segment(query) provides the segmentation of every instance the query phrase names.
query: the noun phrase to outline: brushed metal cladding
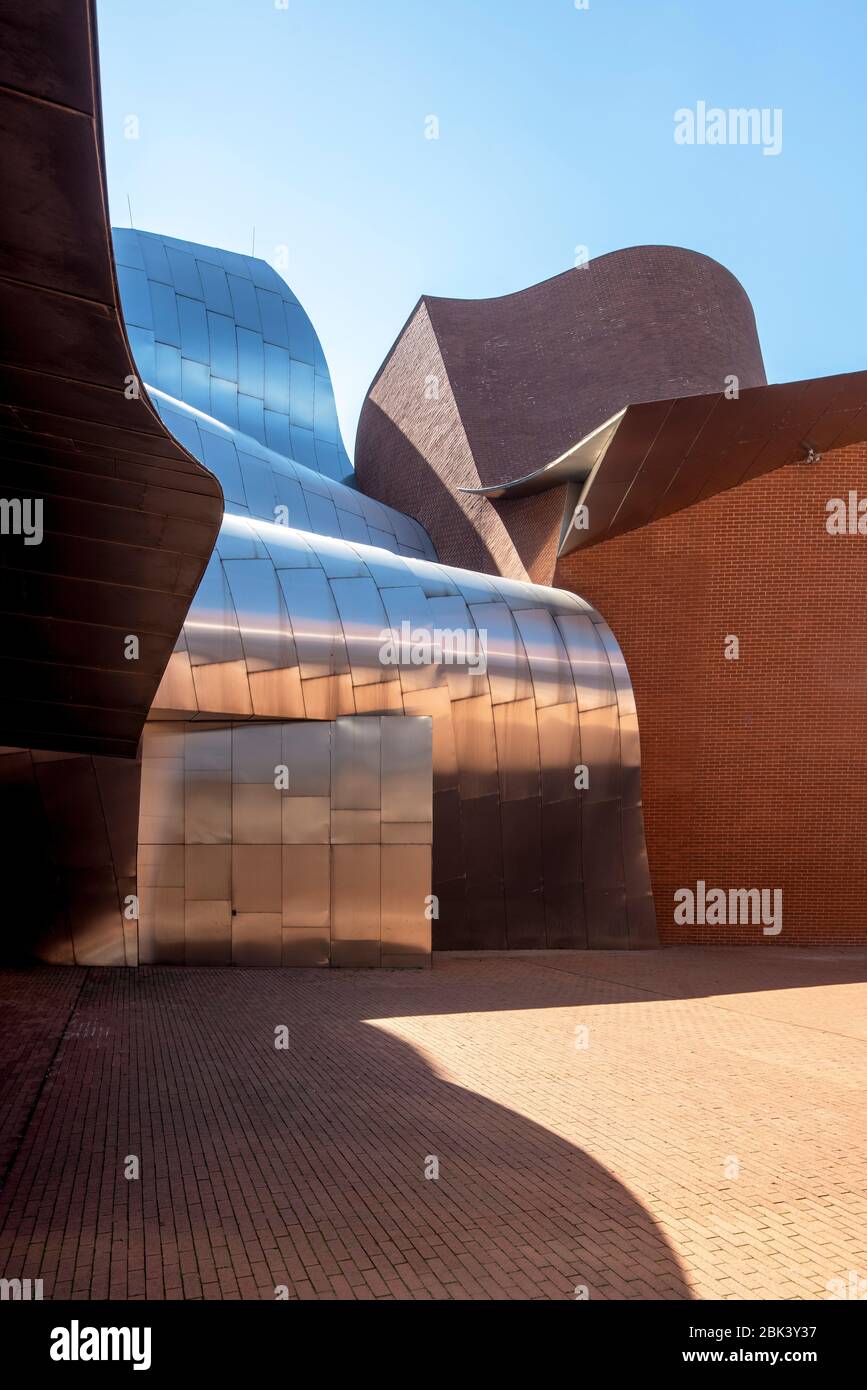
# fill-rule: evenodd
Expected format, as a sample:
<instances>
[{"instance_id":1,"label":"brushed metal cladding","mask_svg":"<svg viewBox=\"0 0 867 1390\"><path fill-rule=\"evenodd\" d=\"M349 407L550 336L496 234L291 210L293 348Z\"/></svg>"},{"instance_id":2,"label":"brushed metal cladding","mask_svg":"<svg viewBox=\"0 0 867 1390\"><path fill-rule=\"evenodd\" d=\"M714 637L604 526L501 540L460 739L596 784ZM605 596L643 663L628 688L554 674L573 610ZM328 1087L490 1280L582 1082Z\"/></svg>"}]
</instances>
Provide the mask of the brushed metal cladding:
<instances>
[{"instance_id":1,"label":"brushed metal cladding","mask_svg":"<svg viewBox=\"0 0 867 1390\"><path fill-rule=\"evenodd\" d=\"M432 731L429 719L404 717L400 719L382 719L381 724L381 822L411 824L430 817L432 801Z\"/></svg>"},{"instance_id":2,"label":"brushed metal cladding","mask_svg":"<svg viewBox=\"0 0 867 1390\"><path fill-rule=\"evenodd\" d=\"M233 964L249 966L318 965L419 967L430 964L431 938L430 918L432 809L431 722L427 717L352 716L333 722L228 722L221 727L189 721L150 721L141 751L146 812L140 819L138 860L139 922L131 934L143 963ZM101 938L112 930L106 905L111 906L102 866L91 867L84 840L72 907L84 913L90 896L89 959L94 963ZM126 842L118 845L118 865L135 873ZM385 814L389 815L387 853L381 856ZM15 772L18 760L7 761L8 770Z\"/></svg>"},{"instance_id":3,"label":"brushed metal cladding","mask_svg":"<svg viewBox=\"0 0 867 1390\"><path fill-rule=\"evenodd\" d=\"M142 380L165 428L221 482L226 511L288 525L306 533L355 539L407 557L436 559L430 539L418 521L356 491L351 463L340 434L329 370L313 325L288 285L270 265L259 259L133 229L114 228L112 235L126 329Z\"/></svg>"},{"instance_id":4,"label":"brushed metal cladding","mask_svg":"<svg viewBox=\"0 0 867 1390\"><path fill-rule=\"evenodd\" d=\"M0 243L0 485L5 505L22 522L5 529L0 554L0 610L3 632L0 738L7 743L42 749L129 758L133 763L149 706L214 543L223 507L219 481L167 430L144 393L129 389L137 379L108 232L94 2L21 5L0 3L0 184L4 193ZM126 648L128 633L139 637L138 659L131 664ZM4 879L16 872L0 844ZM129 288L131 302L141 299L135 276ZM86 917L86 892L75 912Z\"/></svg>"},{"instance_id":5,"label":"brushed metal cladding","mask_svg":"<svg viewBox=\"0 0 867 1390\"><path fill-rule=\"evenodd\" d=\"M547 945L551 939L595 943L594 921L582 897L573 931L566 920L562 876L555 873L549 907L541 844L542 806L561 802L575 811L558 819L557 851L576 867L564 880L573 900L584 884L581 804L613 799L637 811L626 831L611 817L608 859L635 862L629 890L643 900L650 892L641 825L639 755L629 679L616 642L596 612L580 598L524 581L440 565L420 524L356 490L338 431L328 370L309 320L282 279L260 261L145 233L117 231L114 235L129 330L162 421L222 482L227 510L211 564L153 709L183 718L224 715L283 720L290 795L280 795L280 827L267 790L278 756L233 766L232 804L233 841L339 846L337 875L355 860L369 867L379 846L423 843L432 772L435 793L457 789L453 822L439 815L442 854L434 845L434 890L444 887L434 933L437 945ZM324 742L318 745L318 774L310 770L305 739L288 719L329 722L331 767L324 780ZM606 901L598 938L630 945L629 912ZM432 730L432 748L415 747L410 719ZM580 762L589 764L589 788L575 788ZM209 830L198 789L199 834Z\"/></svg>"},{"instance_id":6,"label":"brushed metal cladding","mask_svg":"<svg viewBox=\"0 0 867 1390\"><path fill-rule=\"evenodd\" d=\"M380 806L381 756L380 721L376 719L342 718L335 722L333 740L333 781L332 806L334 810L378 810Z\"/></svg>"},{"instance_id":7,"label":"brushed metal cladding","mask_svg":"<svg viewBox=\"0 0 867 1390\"><path fill-rule=\"evenodd\" d=\"M331 843L411 844L425 818L415 809L415 785L426 800L427 752L412 749L411 716L430 719L433 792L458 791L434 834L433 892L439 899L433 941L439 948L647 944L650 883L643 832L638 729L628 672L613 634L596 611L575 595L497 576L477 575L333 537L301 536L285 526L237 516L231 519L233 558L216 562L238 570L273 565L286 606L288 629L284 651L298 704L284 713L331 723ZM325 742L304 742L316 724L285 724L280 750L268 724L254 720L233 735L234 743L262 740L259 760L236 767L235 779L266 785L280 760L298 775L298 800L310 800L306 810L284 798L280 834L284 843L323 843ZM225 676L209 686L206 665L196 665L196 705L177 708L171 664L153 711L186 719L217 713L212 702ZM232 709L255 713L255 658L213 666L232 673ZM321 657L335 648L335 616L350 672L324 659L311 664L317 675L305 675L304 650L317 641ZM557 826L556 855L574 866L574 873L551 875L555 856L540 841ZM272 631L274 586L262 596L262 629ZM559 819L542 818L542 807L564 803ZM250 802L244 814L264 837ZM198 599L188 615L194 631L199 618ZM248 605L245 621L254 629L260 624ZM307 757L318 759L318 777L307 768ZM186 655L181 647L172 658L180 669ZM602 803L611 809L590 815Z\"/></svg>"}]
</instances>

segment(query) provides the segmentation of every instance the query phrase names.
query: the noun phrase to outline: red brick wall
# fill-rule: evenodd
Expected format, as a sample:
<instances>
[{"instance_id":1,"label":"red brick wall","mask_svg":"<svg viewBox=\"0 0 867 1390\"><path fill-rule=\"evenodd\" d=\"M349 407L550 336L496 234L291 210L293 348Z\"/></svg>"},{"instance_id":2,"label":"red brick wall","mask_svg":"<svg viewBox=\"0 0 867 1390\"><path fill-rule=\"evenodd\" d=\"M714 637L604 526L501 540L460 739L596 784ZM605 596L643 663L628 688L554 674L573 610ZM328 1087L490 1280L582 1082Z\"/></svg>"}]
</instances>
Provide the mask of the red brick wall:
<instances>
[{"instance_id":1,"label":"red brick wall","mask_svg":"<svg viewBox=\"0 0 867 1390\"><path fill-rule=\"evenodd\" d=\"M827 453L818 464L787 467L595 548L572 554L558 563L554 584L580 593L603 613L621 644L633 682L640 721L646 833L662 942L687 942L821 946L867 945L867 535L831 537L826 530L826 503L830 497L867 496L867 445ZM674 892L702 880L710 887L783 889L783 927L779 937L765 937L760 926L679 926L674 923ZM729 633L740 637L740 659L724 660L724 640Z\"/></svg>"}]
</instances>

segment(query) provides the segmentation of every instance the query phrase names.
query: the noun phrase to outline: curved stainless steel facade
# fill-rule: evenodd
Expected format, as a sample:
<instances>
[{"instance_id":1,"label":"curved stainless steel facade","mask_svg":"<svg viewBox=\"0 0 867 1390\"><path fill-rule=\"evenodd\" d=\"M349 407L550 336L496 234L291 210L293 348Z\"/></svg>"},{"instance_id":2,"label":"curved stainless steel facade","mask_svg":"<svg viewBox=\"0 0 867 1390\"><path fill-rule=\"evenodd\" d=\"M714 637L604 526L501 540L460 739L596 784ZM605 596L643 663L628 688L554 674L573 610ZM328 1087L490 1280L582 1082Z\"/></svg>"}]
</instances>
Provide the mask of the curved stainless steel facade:
<instances>
[{"instance_id":1,"label":"curved stainless steel facade","mask_svg":"<svg viewBox=\"0 0 867 1390\"><path fill-rule=\"evenodd\" d=\"M634 947L655 944L655 921L644 845L637 718L628 675L615 639L598 613L576 595L398 556L385 551L246 518L226 516L213 557L155 701L153 715L334 720L340 715L429 715L433 728L433 892L440 901L432 935L435 948ZM482 660L457 663L461 645ZM425 652L439 639L445 650Z\"/></svg>"},{"instance_id":2,"label":"curved stainless steel facade","mask_svg":"<svg viewBox=\"0 0 867 1390\"><path fill-rule=\"evenodd\" d=\"M217 545L154 703L152 718L335 721L352 716L428 716L433 726L433 944L441 948L623 947L655 944L655 922L644 843L637 720L629 679L616 641L598 613L574 594L440 565L420 524L338 480L350 465L339 436L327 366L309 319L275 271L260 261L143 233L113 232L130 338L142 355L139 365L166 426L220 478L227 508Z\"/></svg>"},{"instance_id":3,"label":"curved stainless steel facade","mask_svg":"<svg viewBox=\"0 0 867 1390\"><path fill-rule=\"evenodd\" d=\"M150 711L140 762L143 772L135 880L130 873L130 826L106 803L99 834L106 889L90 915L85 884L66 934L55 928L42 949L43 958L110 964L231 961L241 964L420 965L432 948L636 947L656 944L655 923L643 834L638 727L630 683L617 643L599 614L575 595L524 582L443 566L420 524L357 490L338 429L328 369L309 319L276 273L259 261L142 233L115 234L122 302L139 372L165 427L221 482L226 504L219 537ZM6 768L38 788L49 822L70 838L76 783L62 762L56 772L9 761ZM325 738L329 758L311 771L309 759ZM67 877L74 881L81 848L72 843ZM52 805L48 777L63 801Z\"/></svg>"}]
</instances>

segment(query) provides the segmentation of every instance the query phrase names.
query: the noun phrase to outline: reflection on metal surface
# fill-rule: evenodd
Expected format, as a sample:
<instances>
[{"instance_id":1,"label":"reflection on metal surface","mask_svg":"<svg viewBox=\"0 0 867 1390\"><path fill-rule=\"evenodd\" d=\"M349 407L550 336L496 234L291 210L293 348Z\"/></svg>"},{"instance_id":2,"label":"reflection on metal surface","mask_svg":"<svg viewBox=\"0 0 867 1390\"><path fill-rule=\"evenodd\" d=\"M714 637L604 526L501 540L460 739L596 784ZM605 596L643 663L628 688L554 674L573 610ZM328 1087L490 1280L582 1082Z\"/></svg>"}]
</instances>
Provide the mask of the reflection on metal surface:
<instances>
[{"instance_id":1,"label":"reflection on metal surface","mask_svg":"<svg viewBox=\"0 0 867 1390\"><path fill-rule=\"evenodd\" d=\"M331 723L228 723L220 728L194 722L150 722L142 750L142 779L147 788L148 810L139 827L140 942L142 963L233 963L241 965L427 965L430 959L431 728L426 717L350 717ZM394 839L381 846L386 819Z\"/></svg>"},{"instance_id":2,"label":"reflection on metal surface","mask_svg":"<svg viewBox=\"0 0 867 1390\"><path fill-rule=\"evenodd\" d=\"M421 560L412 562L413 584L403 585L392 555L362 544L331 538L325 546L287 528L251 518L233 517L233 559L213 562L233 569L233 588L248 594L243 621L252 636L273 634L272 583L265 582L265 566L272 566L287 606L281 650L294 681L305 720L333 716L354 691L354 715L335 718L332 740L331 843L354 848L337 858L334 905L340 941L369 942L353 911L351 867L370 885L385 862L375 846L408 844L420 838L417 831L385 832L393 821L408 827L427 823L417 807L429 803L429 755L435 792L458 791L433 840L433 891L439 900L433 940L440 948L486 947L641 946L656 944L641 813L638 732L631 689L619 647L601 616L575 595L489 576L476 576ZM284 798L280 831L266 772L280 761L276 726L254 723L233 733L237 753L234 778L261 784L254 796L234 792L234 841L317 843L323 835L323 746L312 725L284 724L283 761L298 769L296 793L307 805L296 813ZM483 668L432 658L419 661L388 642L405 621L415 634L450 630L474 637L465 649L485 653ZM216 713L206 664L198 663L196 689L209 691L193 705L176 705L172 667L155 701L154 712L185 719ZM232 667L233 705L222 713L254 708L255 659L247 655ZM400 714L430 717L431 754L413 750ZM305 675L304 651L319 645L314 677ZM187 617L191 633L202 620L198 597ZM358 963L372 952L360 946L348 954ZM247 585L240 573L246 566L258 579ZM256 593L262 594L262 614L254 612ZM361 716L383 711L382 719Z\"/></svg>"},{"instance_id":3,"label":"reflection on metal surface","mask_svg":"<svg viewBox=\"0 0 867 1390\"><path fill-rule=\"evenodd\" d=\"M366 966L423 964L439 948L633 946L656 944L642 821L638 735L631 689L619 647L599 615L578 597L526 582L442 565L420 524L356 490L340 437L327 368L308 317L279 277L262 262L141 232L116 236L122 297L137 362L165 426L222 483L226 509L213 552L157 693L142 742L137 889L130 810L111 795L112 773L72 759L64 773L33 772L12 752L6 767L60 836L59 906L38 948L45 958L117 964L143 962ZM181 595L190 576L184 568L163 574L164 588ZM139 916L123 917L124 896L138 891Z\"/></svg>"}]
</instances>

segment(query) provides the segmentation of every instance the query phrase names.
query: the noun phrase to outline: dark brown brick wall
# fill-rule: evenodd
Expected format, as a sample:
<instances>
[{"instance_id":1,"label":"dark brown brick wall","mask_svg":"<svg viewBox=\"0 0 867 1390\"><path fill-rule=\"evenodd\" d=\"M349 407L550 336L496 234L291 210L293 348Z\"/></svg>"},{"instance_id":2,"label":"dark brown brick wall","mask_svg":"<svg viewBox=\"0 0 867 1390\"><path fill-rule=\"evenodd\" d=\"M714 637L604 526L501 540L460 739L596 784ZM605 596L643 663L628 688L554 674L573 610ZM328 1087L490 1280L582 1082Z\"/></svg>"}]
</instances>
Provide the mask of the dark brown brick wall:
<instances>
[{"instance_id":1,"label":"dark brown brick wall","mask_svg":"<svg viewBox=\"0 0 867 1390\"><path fill-rule=\"evenodd\" d=\"M867 494L867 445L827 453L818 464L786 467L634 532L559 561L554 584L580 593L604 614L622 647L635 690L641 735L645 824L661 941L818 946L865 944L867 935L867 536L828 536L825 525L828 498ZM784 926L779 937L764 937L759 926L677 926L673 919L675 889L694 886L700 878L710 887L782 888ZM740 660L724 660L724 640L729 633L740 637Z\"/></svg>"},{"instance_id":2,"label":"dark brown brick wall","mask_svg":"<svg viewBox=\"0 0 867 1390\"><path fill-rule=\"evenodd\" d=\"M554 460L626 404L717 390L729 373L738 375L742 388L766 382L752 308L739 282L718 263L697 253L673 247L637 247L613 253L514 294L481 301L423 297L370 387L360 418L354 459L361 489L417 518L428 530L443 562L550 584L562 512L551 495L493 504L458 491L518 478Z\"/></svg>"}]
</instances>

